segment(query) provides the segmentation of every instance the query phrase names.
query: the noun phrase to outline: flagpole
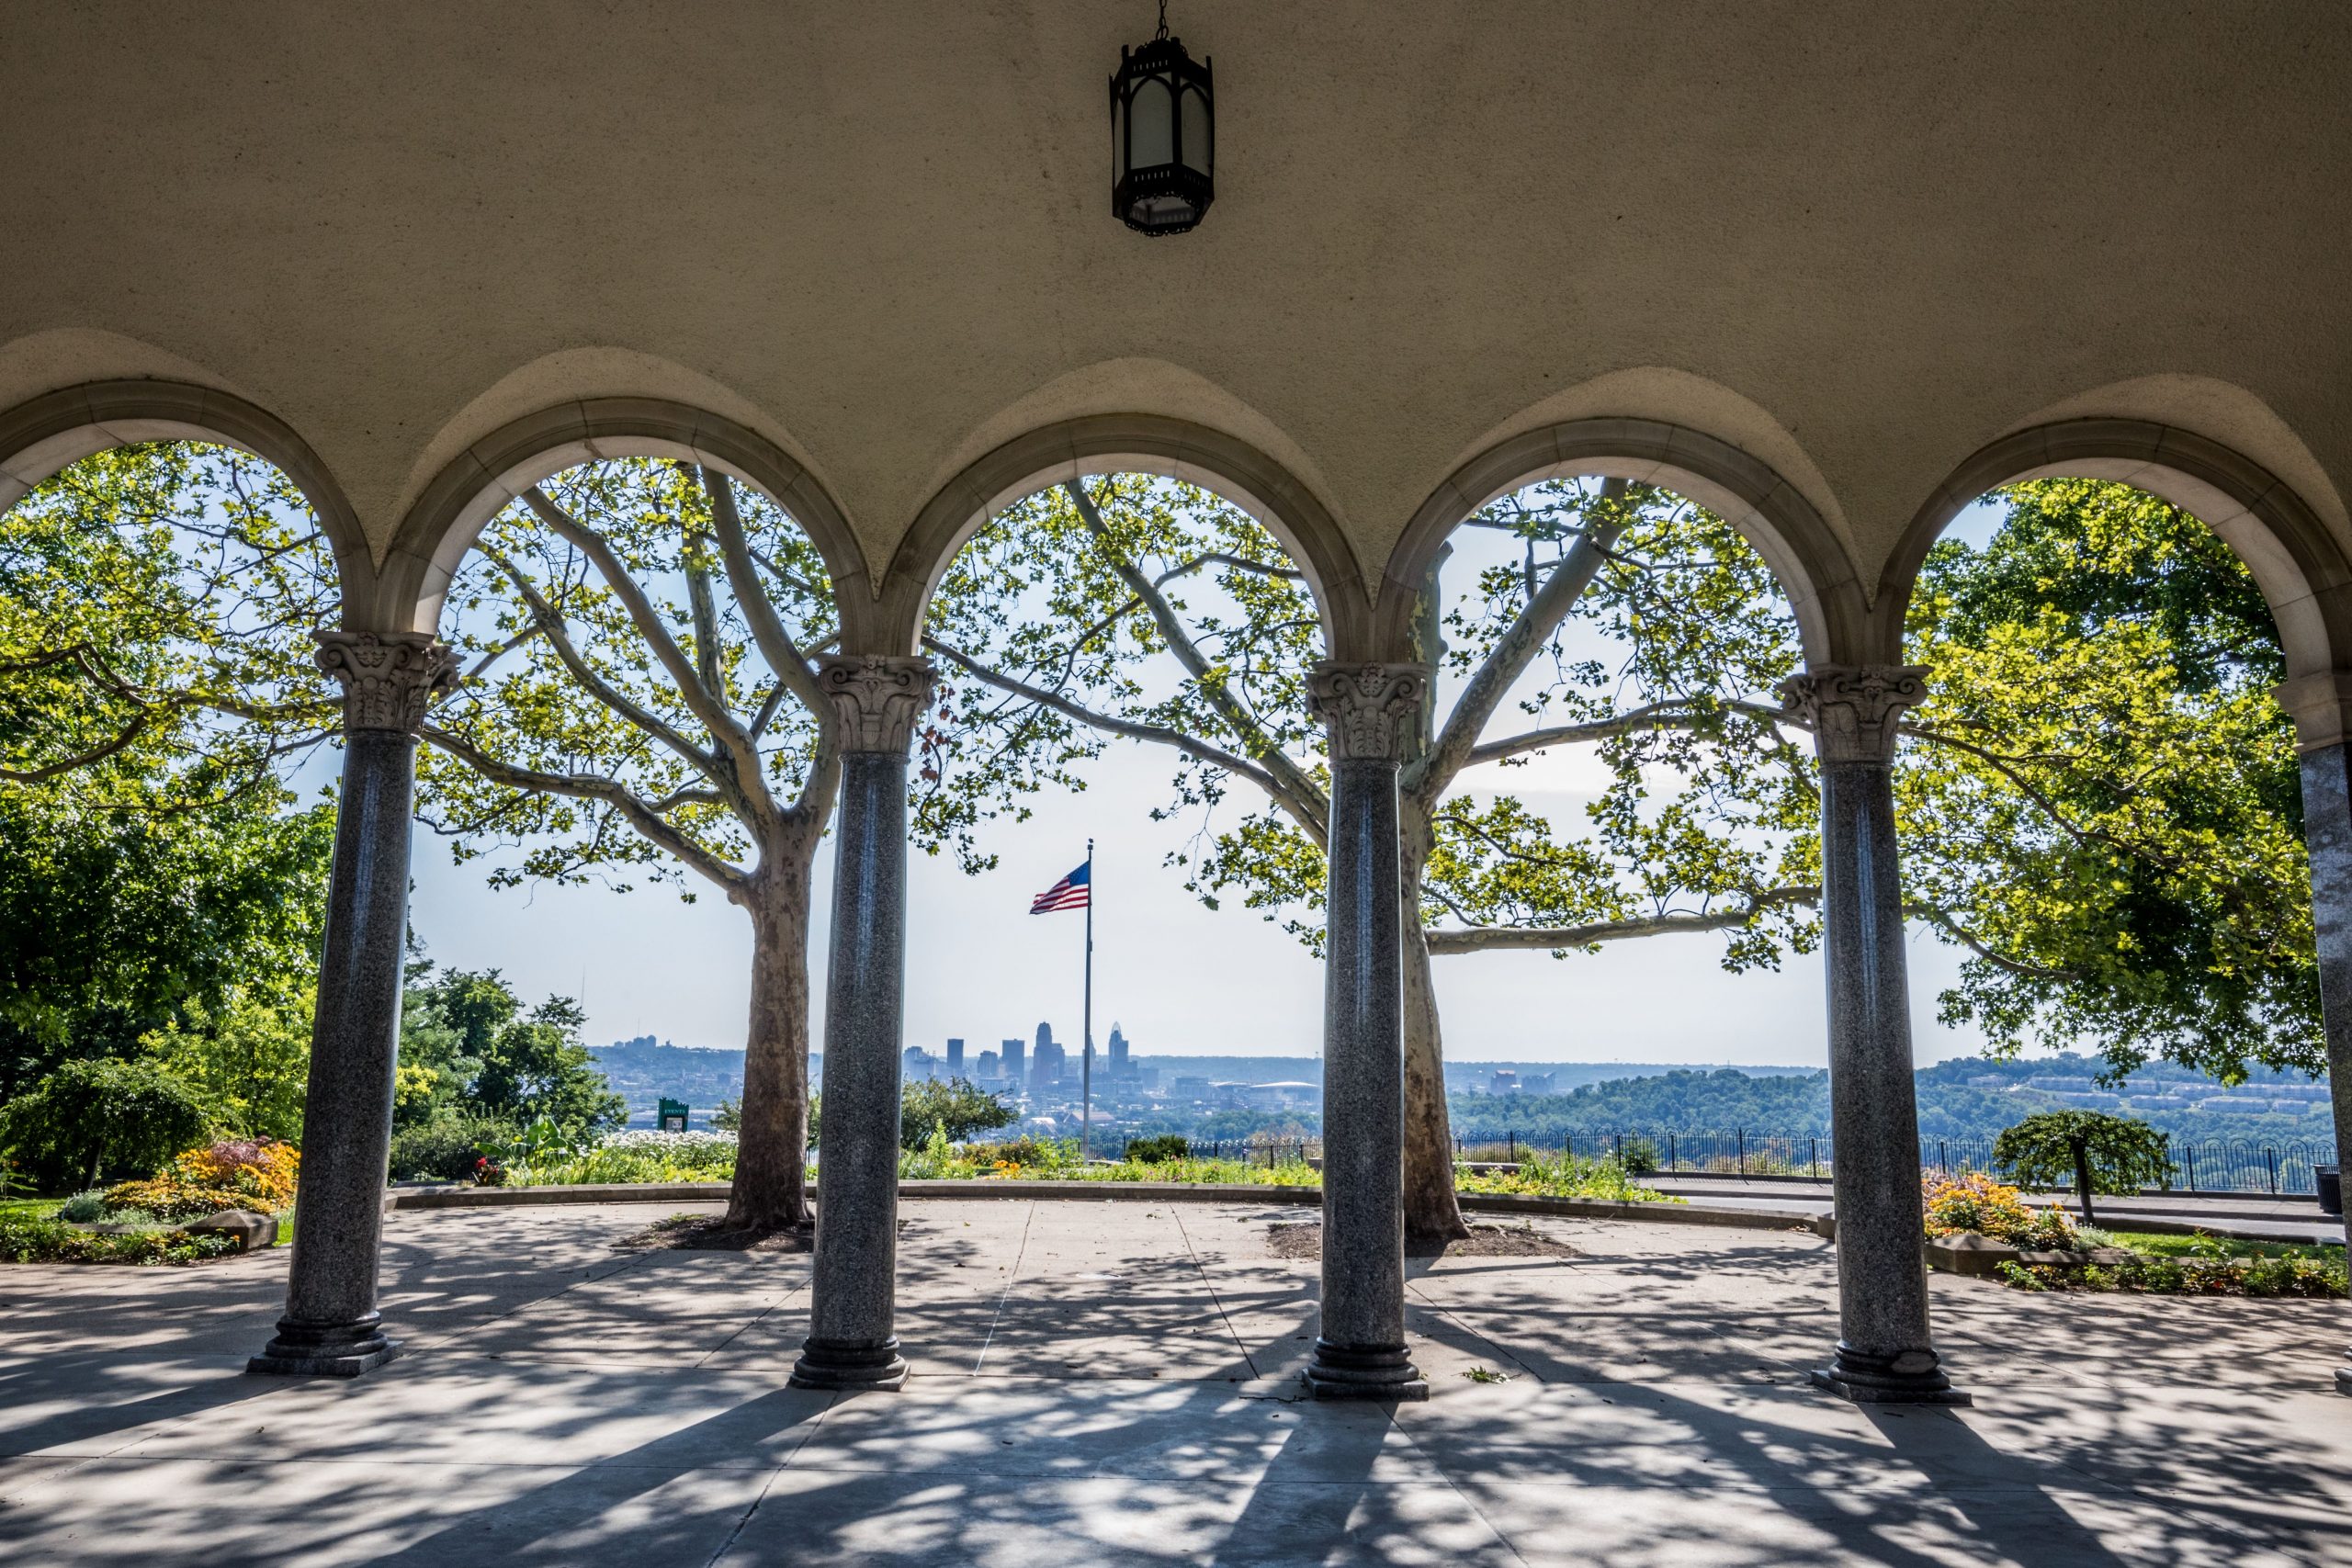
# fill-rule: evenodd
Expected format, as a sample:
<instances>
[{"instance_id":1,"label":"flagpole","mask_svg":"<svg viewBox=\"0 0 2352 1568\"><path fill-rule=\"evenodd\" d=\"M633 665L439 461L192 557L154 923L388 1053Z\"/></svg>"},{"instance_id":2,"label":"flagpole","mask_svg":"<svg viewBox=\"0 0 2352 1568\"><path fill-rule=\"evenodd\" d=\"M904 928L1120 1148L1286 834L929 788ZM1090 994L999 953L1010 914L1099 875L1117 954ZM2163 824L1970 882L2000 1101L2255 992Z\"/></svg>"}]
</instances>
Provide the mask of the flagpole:
<instances>
[{"instance_id":1,"label":"flagpole","mask_svg":"<svg viewBox=\"0 0 2352 1568\"><path fill-rule=\"evenodd\" d=\"M1081 1162L1091 1158L1091 1072L1093 1052L1091 1028L1092 933L1095 890L1092 875L1093 840L1089 839L1087 860L1088 886L1082 1015L1081 1121Z\"/></svg>"}]
</instances>

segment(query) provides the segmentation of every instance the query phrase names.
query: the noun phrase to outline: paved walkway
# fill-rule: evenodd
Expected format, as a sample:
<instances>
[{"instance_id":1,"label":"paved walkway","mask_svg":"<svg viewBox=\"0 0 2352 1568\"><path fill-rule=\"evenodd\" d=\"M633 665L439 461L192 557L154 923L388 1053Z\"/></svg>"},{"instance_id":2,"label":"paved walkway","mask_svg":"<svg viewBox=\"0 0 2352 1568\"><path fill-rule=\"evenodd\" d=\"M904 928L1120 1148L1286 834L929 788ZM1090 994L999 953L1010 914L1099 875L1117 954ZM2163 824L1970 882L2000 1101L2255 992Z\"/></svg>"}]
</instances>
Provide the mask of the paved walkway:
<instances>
[{"instance_id":1,"label":"paved walkway","mask_svg":"<svg viewBox=\"0 0 2352 1568\"><path fill-rule=\"evenodd\" d=\"M239 1375L278 1309L285 1259L266 1255L197 1269L0 1269L0 1560L13 1568L74 1564L936 1564L1226 1563L1901 1564L2231 1565L2352 1562L2352 1401L2324 1391L2352 1322L2341 1303L2039 1296L1939 1277L1939 1332L1974 1410L1867 1413L1807 1390L1800 1373L1834 1337L1833 1254L1806 1233L1545 1221L1579 1257L1416 1261L1410 1329L1435 1397L1390 1413L1296 1402L1295 1380L1312 1335L1317 1266L1271 1257L1267 1209L1079 1201L907 1203L899 1324L918 1372L903 1394L835 1398L781 1386L806 1325L806 1257L613 1250L664 1208L403 1212L388 1222L387 1311L407 1340L404 1358L358 1383L288 1382Z\"/></svg>"}]
</instances>

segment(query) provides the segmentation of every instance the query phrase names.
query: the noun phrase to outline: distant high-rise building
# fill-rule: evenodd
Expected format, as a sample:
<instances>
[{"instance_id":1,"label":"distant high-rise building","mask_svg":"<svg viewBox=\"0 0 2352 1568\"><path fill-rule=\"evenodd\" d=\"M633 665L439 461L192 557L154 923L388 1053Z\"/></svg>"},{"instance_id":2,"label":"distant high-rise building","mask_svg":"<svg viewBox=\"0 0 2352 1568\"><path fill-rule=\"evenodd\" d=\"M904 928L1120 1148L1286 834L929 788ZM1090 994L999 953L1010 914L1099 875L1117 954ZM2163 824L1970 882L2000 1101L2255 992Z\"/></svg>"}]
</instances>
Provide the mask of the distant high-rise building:
<instances>
[{"instance_id":1,"label":"distant high-rise building","mask_svg":"<svg viewBox=\"0 0 2352 1568\"><path fill-rule=\"evenodd\" d=\"M1114 1077L1123 1077L1127 1072L1129 1058L1129 1043L1123 1033L1118 1024L1114 1022L1108 1038L1108 1058L1110 1073Z\"/></svg>"},{"instance_id":2,"label":"distant high-rise building","mask_svg":"<svg viewBox=\"0 0 2352 1568\"><path fill-rule=\"evenodd\" d=\"M1035 1043L1037 1051L1041 1053L1050 1044L1054 1043L1049 1022L1041 1021L1035 1032Z\"/></svg>"},{"instance_id":3,"label":"distant high-rise building","mask_svg":"<svg viewBox=\"0 0 2352 1568\"><path fill-rule=\"evenodd\" d=\"M1506 1068L1495 1069L1491 1076L1488 1092L1495 1095L1504 1095L1519 1092L1521 1087L1518 1075L1515 1070Z\"/></svg>"},{"instance_id":4,"label":"distant high-rise building","mask_svg":"<svg viewBox=\"0 0 2352 1568\"><path fill-rule=\"evenodd\" d=\"M1008 1038L1001 1042L1003 1076L1017 1092L1024 1085L1026 1041L1019 1038Z\"/></svg>"},{"instance_id":5,"label":"distant high-rise building","mask_svg":"<svg viewBox=\"0 0 2352 1568\"><path fill-rule=\"evenodd\" d=\"M909 1046L902 1052L902 1077L909 1081L932 1078L936 1076L937 1058L919 1046Z\"/></svg>"},{"instance_id":6,"label":"distant high-rise building","mask_svg":"<svg viewBox=\"0 0 2352 1568\"><path fill-rule=\"evenodd\" d=\"M996 1081L999 1076L1000 1054L991 1050L978 1053L975 1078L976 1082L983 1084Z\"/></svg>"},{"instance_id":7,"label":"distant high-rise building","mask_svg":"<svg viewBox=\"0 0 2352 1568\"><path fill-rule=\"evenodd\" d=\"M951 1077L962 1077L964 1072L965 1041L961 1038L948 1038L945 1047L945 1071Z\"/></svg>"},{"instance_id":8,"label":"distant high-rise building","mask_svg":"<svg viewBox=\"0 0 2352 1568\"><path fill-rule=\"evenodd\" d=\"M1032 1092L1042 1094L1058 1087L1063 1079L1065 1051L1041 1026L1040 1038L1034 1054L1030 1077Z\"/></svg>"}]
</instances>

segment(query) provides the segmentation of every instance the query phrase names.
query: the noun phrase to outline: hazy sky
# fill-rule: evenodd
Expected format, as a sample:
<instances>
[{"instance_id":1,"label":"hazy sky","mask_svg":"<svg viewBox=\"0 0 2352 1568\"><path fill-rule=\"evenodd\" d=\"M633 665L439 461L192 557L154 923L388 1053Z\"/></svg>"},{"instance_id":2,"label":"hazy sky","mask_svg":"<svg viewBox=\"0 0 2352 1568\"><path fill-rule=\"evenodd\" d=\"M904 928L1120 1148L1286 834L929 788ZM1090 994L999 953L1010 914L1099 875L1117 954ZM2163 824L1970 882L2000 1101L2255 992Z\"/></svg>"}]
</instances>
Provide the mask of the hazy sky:
<instances>
[{"instance_id":1,"label":"hazy sky","mask_svg":"<svg viewBox=\"0 0 2352 1568\"><path fill-rule=\"evenodd\" d=\"M1166 801L1173 758L1164 750L1118 742L1093 766L1089 790L1042 799L1031 822L992 831L999 869L967 878L950 858L916 855L910 870L906 1041L932 1048L958 1034L974 1053L1049 1020L1058 1039L1078 1040L1083 914L1027 915L1028 901L1082 860L1088 837L1096 839L1096 1042L1117 1021L1139 1052L1302 1055L1320 1050L1321 966L1280 928L1241 908L1205 909L1161 862L1193 831L1190 821L1152 822L1148 811ZM1442 957L1436 962L1447 1055L1455 1059L1599 1060L1819 1065L1824 1061L1824 986L1818 957L1790 959L1781 972L1727 976L1718 965L1723 938L1703 933L1613 944L1596 955L1503 953ZM481 863L453 866L446 842L419 830L413 924L435 958L456 966L502 968L527 997L560 992L583 997L593 1044L649 1032L687 1045L742 1045L750 942L747 917L712 894L686 906L673 889L486 888ZM1916 1055L1923 1063L1977 1050L1980 1041L1935 1023L1935 994L1958 970L1956 953L1916 930L1911 946ZM1576 821L1601 782L1598 768L1577 758L1553 757L1510 775L1512 791L1563 822ZM831 879L830 846L820 856L812 953L820 1043ZM1450 587L1496 548L1468 538L1447 573ZM1981 538L1991 519L1979 511L1966 531Z\"/></svg>"}]
</instances>

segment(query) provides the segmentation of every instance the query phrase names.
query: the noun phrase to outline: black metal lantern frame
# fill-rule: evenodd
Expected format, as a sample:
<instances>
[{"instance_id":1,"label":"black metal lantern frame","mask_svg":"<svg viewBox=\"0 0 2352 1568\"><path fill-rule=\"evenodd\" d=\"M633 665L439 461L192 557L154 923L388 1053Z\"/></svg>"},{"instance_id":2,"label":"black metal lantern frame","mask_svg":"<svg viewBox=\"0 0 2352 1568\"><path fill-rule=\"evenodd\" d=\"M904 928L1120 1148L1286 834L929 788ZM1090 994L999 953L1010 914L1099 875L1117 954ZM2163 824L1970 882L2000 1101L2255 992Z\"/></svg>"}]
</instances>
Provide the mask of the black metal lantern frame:
<instances>
[{"instance_id":1,"label":"black metal lantern frame","mask_svg":"<svg viewBox=\"0 0 2352 1568\"><path fill-rule=\"evenodd\" d=\"M1110 82L1114 162L1113 210L1129 227L1150 236L1185 232L1198 223L1213 201L1214 126L1212 77L1209 61L1193 62L1179 40L1167 36L1163 8L1160 28L1153 39L1136 49L1123 48L1119 70Z\"/></svg>"}]
</instances>

